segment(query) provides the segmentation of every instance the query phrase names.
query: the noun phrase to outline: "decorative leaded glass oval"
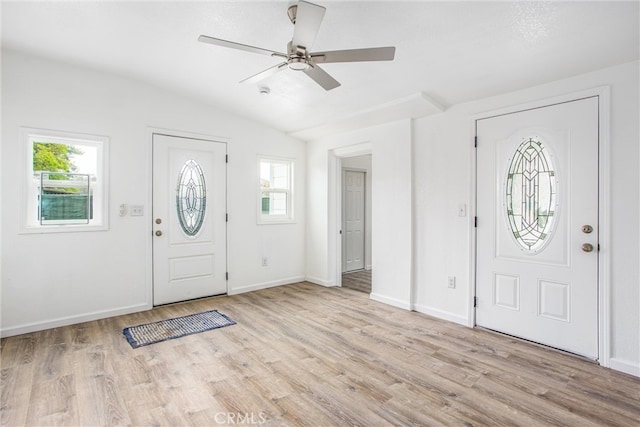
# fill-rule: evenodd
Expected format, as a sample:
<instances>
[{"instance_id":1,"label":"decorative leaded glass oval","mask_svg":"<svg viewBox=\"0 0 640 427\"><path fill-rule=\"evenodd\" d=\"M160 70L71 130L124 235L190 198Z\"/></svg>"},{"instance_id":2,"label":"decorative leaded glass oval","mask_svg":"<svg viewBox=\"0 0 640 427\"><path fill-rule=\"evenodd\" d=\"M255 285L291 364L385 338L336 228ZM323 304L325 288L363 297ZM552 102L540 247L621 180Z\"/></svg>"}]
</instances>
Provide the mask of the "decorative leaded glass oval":
<instances>
[{"instance_id":1,"label":"decorative leaded glass oval","mask_svg":"<svg viewBox=\"0 0 640 427\"><path fill-rule=\"evenodd\" d=\"M533 138L524 140L518 147L512 157L509 167L506 184L506 212L510 228L517 243L524 249L530 252L536 252L542 249L549 240L553 228L557 205L557 184L556 169L549 153L542 142Z\"/></svg>"},{"instance_id":2,"label":"decorative leaded glass oval","mask_svg":"<svg viewBox=\"0 0 640 427\"><path fill-rule=\"evenodd\" d=\"M204 176L201 168L195 160L188 160L183 166L178 176L176 200L177 215L181 226L185 234L189 236L195 236L201 228L204 221L206 205L206 188Z\"/></svg>"}]
</instances>

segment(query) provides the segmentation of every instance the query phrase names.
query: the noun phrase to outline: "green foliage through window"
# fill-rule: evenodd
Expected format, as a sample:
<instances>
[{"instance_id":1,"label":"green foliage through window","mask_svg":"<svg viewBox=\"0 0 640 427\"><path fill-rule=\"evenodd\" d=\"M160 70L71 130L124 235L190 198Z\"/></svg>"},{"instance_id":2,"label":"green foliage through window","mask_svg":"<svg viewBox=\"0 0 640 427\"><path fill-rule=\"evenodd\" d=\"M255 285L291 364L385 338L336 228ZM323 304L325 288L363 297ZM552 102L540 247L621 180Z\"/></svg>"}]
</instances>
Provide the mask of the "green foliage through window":
<instances>
[{"instance_id":1,"label":"green foliage through window","mask_svg":"<svg viewBox=\"0 0 640 427\"><path fill-rule=\"evenodd\" d=\"M33 142L33 170L45 172L73 172L77 170L76 166L73 162L72 155L83 155L83 151L76 147L71 145L57 143L39 142ZM51 175L49 179L65 179L65 176L55 176Z\"/></svg>"}]
</instances>

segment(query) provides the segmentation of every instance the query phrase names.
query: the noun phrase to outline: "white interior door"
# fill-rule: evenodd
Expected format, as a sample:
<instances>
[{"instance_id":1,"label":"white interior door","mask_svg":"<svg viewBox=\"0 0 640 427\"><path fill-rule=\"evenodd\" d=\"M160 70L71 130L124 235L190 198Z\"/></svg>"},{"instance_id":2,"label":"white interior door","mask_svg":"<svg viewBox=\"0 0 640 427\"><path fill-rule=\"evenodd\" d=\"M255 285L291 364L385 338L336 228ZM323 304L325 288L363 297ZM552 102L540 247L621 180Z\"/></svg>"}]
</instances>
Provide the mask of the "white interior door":
<instances>
[{"instance_id":1,"label":"white interior door","mask_svg":"<svg viewBox=\"0 0 640 427\"><path fill-rule=\"evenodd\" d=\"M598 97L593 97L569 102L477 120L477 204L476 321L477 325L596 359L598 355Z\"/></svg>"},{"instance_id":2,"label":"white interior door","mask_svg":"<svg viewBox=\"0 0 640 427\"><path fill-rule=\"evenodd\" d=\"M345 170L343 179L344 189L344 229L343 272L365 269L365 172Z\"/></svg>"},{"instance_id":3,"label":"white interior door","mask_svg":"<svg viewBox=\"0 0 640 427\"><path fill-rule=\"evenodd\" d=\"M153 141L153 291L154 305L163 304L226 293L227 289L226 274L226 143L154 134Z\"/></svg>"}]
</instances>

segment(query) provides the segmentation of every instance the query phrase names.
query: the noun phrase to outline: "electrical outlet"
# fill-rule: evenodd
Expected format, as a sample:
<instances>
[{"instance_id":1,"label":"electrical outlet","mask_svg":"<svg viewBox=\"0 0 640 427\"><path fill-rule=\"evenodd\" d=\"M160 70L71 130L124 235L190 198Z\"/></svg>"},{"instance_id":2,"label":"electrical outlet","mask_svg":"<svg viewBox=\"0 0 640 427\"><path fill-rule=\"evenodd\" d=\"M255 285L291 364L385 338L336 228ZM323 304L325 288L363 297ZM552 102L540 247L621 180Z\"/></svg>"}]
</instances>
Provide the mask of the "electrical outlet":
<instances>
[{"instance_id":1,"label":"electrical outlet","mask_svg":"<svg viewBox=\"0 0 640 427\"><path fill-rule=\"evenodd\" d=\"M456 280L455 276L449 276L448 279L448 288L456 289Z\"/></svg>"},{"instance_id":2,"label":"electrical outlet","mask_svg":"<svg viewBox=\"0 0 640 427\"><path fill-rule=\"evenodd\" d=\"M268 258L266 257L262 257L262 265L263 267L267 267L268 265Z\"/></svg>"}]
</instances>

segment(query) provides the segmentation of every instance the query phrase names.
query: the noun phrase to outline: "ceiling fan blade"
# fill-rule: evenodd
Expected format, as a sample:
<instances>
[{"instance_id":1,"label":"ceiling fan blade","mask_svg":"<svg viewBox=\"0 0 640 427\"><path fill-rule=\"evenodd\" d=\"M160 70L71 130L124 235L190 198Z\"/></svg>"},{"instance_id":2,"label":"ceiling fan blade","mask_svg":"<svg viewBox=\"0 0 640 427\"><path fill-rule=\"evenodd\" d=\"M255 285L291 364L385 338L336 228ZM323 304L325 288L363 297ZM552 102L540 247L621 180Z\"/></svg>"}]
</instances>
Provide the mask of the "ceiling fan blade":
<instances>
[{"instance_id":1,"label":"ceiling fan blade","mask_svg":"<svg viewBox=\"0 0 640 427\"><path fill-rule=\"evenodd\" d=\"M315 40L324 16L326 10L324 7L303 1L299 1L297 5L297 9L295 21L294 33L292 41L292 46L299 46L304 47L307 51L310 50Z\"/></svg>"},{"instance_id":2,"label":"ceiling fan blade","mask_svg":"<svg viewBox=\"0 0 640 427\"><path fill-rule=\"evenodd\" d=\"M321 52L315 52L310 55L313 61L319 63L355 62L374 61L386 61L393 60L395 55L395 47L379 47L375 48L369 48L333 51Z\"/></svg>"},{"instance_id":3,"label":"ceiling fan blade","mask_svg":"<svg viewBox=\"0 0 640 427\"><path fill-rule=\"evenodd\" d=\"M287 57L287 55L282 53L277 52L261 48L238 43L220 39L203 35L199 35L198 41L224 47L236 49L245 51L255 53L271 56Z\"/></svg>"},{"instance_id":4,"label":"ceiling fan blade","mask_svg":"<svg viewBox=\"0 0 640 427\"><path fill-rule=\"evenodd\" d=\"M245 79L240 81L240 83L253 83L257 82L277 73L278 72L286 68L287 64L286 62L283 62L258 73Z\"/></svg>"},{"instance_id":5,"label":"ceiling fan blade","mask_svg":"<svg viewBox=\"0 0 640 427\"><path fill-rule=\"evenodd\" d=\"M306 74L317 83L327 91L331 90L340 86L341 84L321 68L317 65L313 64L308 68L304 70L305 75Z\"/></svg>"}]
</instances>

